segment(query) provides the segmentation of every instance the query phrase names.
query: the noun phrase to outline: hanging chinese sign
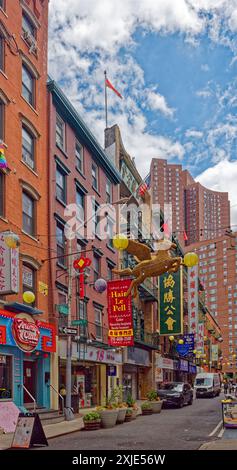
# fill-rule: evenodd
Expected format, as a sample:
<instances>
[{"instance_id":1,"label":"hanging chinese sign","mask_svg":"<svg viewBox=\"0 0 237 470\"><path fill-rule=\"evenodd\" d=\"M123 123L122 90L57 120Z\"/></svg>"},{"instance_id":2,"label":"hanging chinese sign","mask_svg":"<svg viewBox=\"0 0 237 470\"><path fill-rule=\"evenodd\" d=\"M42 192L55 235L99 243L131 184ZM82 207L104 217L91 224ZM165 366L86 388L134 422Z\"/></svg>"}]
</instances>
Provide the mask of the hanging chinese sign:
<instances>
[{"instance_id":1,"label":"hanging chinese sign","mask_svg":"<svg viewBox=\"0 0 237 470\"><path fill-rule=\"evenodd\" d=\"M166 273L159 278L160 286L160 316L159 320L160 330L160 335L177 335L183 333L183 308L182 285L182 271L181 269L176 273Z\"/></svg>"},{"instance_id":2,"label":"hanging chinese sign","mask_svg":"<svg viewBox=\"0 0 237 470\"><path fill-rule=\"evenodd\" d=\"M211 358L212 362L218 361L218 345L216 345L212 344L211 349Z\"/></svg>"},{"instance_id":3,"label":"hanging chinese sign","mask_svg":"<svg viewBox=\"0 0 237 470\"><path fill-rule=\"evenodd\" d=\"M122 346L133 346L134 344L133 324L132 307L131 295L126 297L125 295L131 284L131 280L127 279L125 280L108 281L107 286L108 310L108 316L109 328L108 341L111 346L121 347Z\"/></svg>"},{"instance_id":4,"label":"hanging chinese sign","mask_svg":"<svg viewBox=\"0 0 237 470\"><path fill-rule=\"evenodd\" d=\"M198 325L198 334L196 338L196 349L198 353L203 354L204 354L204 322L199 322Z\"/></svg>"},{"instance_id":5,"label":"hanging chinese sign","mask_svg":"<svg viewBox=\"0 0 237 470\"><path fill-rule=\"evenodd\" d=\"M194 335L195 341L198 330L198 265L195 266L191 267L188 268L188 313L189 333L195 334Z\"/></svg>"},{"instance_id":6,"label":"hanging chinese sign","mask_svg":"<svg viewBox=\"0 0 237 470\"><path fill-rule=\"evenodd\" d=\"M19 292L19 248L10 248L6 246L4 233L1 233L0 236L0 295L15 294Z\"/></svg>"}]
</instances>

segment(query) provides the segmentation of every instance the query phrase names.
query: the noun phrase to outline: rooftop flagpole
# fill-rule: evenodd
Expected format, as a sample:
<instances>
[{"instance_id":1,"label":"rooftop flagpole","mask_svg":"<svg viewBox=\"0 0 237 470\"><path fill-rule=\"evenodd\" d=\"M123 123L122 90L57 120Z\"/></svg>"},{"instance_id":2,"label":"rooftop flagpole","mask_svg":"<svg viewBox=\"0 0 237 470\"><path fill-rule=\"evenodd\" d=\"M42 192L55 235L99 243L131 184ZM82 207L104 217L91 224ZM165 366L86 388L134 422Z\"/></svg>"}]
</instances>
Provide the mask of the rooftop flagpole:
<instances>
[{"instance_id":1,"label":"rooftop flagpole","mask_svg":"<svg viewBox=\"0 0 237 470\"><path fill-rule=\"evenodd\" d=\"M105 122L106 128L107 130L108 124L108 116L107 101L107 87L106 82L107 78L106 71L104 71L105 78L104 82L105 92Z\"/></svg>"}]
</instances>

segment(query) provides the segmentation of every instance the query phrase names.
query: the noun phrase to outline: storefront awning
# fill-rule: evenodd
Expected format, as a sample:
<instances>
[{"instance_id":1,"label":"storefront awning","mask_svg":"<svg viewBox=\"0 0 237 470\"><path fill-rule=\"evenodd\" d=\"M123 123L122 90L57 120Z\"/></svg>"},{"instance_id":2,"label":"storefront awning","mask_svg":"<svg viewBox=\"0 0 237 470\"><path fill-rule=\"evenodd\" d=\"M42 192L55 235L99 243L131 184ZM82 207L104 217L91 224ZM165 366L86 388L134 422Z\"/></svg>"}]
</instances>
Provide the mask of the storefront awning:
<instances>
[{"instance_id":1,"label":"storefront awning","mask_svg":"<svg viewBox=\"0 0 237 470\"><path fill-rule=\"evenodd\" d=\"M8 311L10 311L14 313L27 313L32 315L36 315L43 314L43 311L37 309L18 302L12 302L14 303L9 303L4 305L4 309Z\"/></svg>"}]
</instances>

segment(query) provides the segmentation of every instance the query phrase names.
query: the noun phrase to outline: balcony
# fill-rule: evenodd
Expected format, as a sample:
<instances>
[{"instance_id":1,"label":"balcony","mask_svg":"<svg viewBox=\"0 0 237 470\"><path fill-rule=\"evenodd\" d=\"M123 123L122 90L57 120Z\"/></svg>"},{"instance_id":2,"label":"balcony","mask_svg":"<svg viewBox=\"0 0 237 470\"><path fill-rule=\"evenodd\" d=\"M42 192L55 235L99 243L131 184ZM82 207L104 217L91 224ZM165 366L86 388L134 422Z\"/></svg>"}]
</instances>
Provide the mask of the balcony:
<instances>
[{"instance_id":1,"label":"balcony","mask_svg":"<svg viewBox=\"0 0 237 470\"><path fill-rule=\"evenodd\" d=\"M158 286L149 278L147 278L139 287L140 298L145 301L157 301L158 303Z\"/></svg>"},{"instance_id":2,"label":"balcony","mask_svg":"<svg viewBox=\"0 0 237 470\"><path fill-rule=\"evenodd\" d=\"M134 328L134 342L141 345L154 349L158 350L159 348L159 334L157 333L151 333L147 332L142 329L140 329Z\"/></svg>"}]
</instances>

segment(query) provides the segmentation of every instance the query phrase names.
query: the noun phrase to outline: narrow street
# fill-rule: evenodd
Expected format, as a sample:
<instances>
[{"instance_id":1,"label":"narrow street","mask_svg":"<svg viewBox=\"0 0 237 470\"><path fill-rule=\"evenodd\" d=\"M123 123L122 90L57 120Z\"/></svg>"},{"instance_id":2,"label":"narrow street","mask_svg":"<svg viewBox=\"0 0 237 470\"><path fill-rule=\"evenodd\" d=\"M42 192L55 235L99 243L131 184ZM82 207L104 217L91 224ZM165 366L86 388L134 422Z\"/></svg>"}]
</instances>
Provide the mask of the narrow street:
<instances>
[{"instance_id":1,"label":"narrow street","mask_svg":"<svg viewBox=\"0 0 237 470\"><path fill-rule=\"evenodd\" d=\"M193 450L197 449L205 442L216 439L217 435L209 436L221 420L221 410L220 397L215 398L198 399L194 401L192 406L186 406L180 409L163 409L161 414L148 416L139 416L134 422L119 425L112 429L87 432L83 431L49 440L49 448L41 448L41 450L57 450L61 449L76 450L122 450L135 450L140 449L155 450Z\"/></svg>"}]
</instances>

